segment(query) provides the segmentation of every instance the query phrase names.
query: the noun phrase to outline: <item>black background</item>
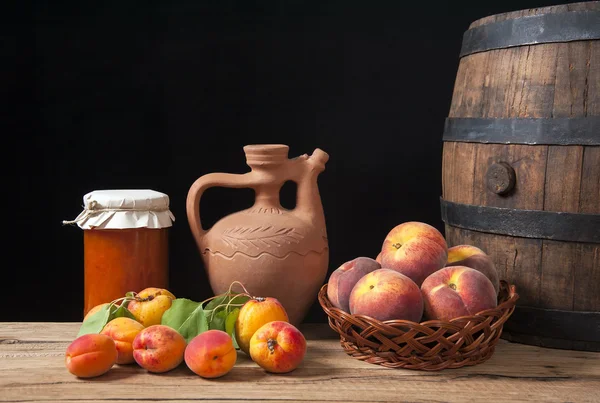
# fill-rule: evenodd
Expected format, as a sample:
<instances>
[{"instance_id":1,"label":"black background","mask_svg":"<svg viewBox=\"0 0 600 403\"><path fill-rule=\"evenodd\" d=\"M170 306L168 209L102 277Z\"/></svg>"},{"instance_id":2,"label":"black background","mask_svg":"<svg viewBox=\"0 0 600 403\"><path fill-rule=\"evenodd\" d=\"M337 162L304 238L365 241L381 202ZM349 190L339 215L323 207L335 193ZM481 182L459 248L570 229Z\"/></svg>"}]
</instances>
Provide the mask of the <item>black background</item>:
<instances>
[{"instance_id":1,"label":"black background","mask_svg":"<svg viewBox=\"0 0 600 403\"><path fill-rule=\"evenodd\" d=\"M82 196L91 190L114 188L148 188L168 193L176 222L170 232L170 288L177 295L200 301L212 295L186 219L185 198L193 181L207 172L247 172L242 147L247 144L278 143L290 145L290 157L311 152L318 146L331 155L319 182L330 243L330 272L344 262L360 255L375 257L388 230L402 222L412 220L427 222L444 231L440 217L442 129L450 105L462 35L472 21L492 14L561 3L545 1L491 1L484 2L316 1L193 1L99 3L95 7L78 3L39 2L28 8L3 14L3 85L8 106L3 110L5 160L15 161L6 170L16 183L5 184L6 230L3 297L8 302L0 312L0 321L81 321L83 294L82 231L74 226L62 226L61 220L74 218L81 210ZM251 190L209 189L202 201L203 223L209 226L225 215L249 206L254 195ZM294 188L285 186L282 200L285 207L293 206ZM315 302L307 321L322 321L326 318Z\"/></svg>"}]
</instances>

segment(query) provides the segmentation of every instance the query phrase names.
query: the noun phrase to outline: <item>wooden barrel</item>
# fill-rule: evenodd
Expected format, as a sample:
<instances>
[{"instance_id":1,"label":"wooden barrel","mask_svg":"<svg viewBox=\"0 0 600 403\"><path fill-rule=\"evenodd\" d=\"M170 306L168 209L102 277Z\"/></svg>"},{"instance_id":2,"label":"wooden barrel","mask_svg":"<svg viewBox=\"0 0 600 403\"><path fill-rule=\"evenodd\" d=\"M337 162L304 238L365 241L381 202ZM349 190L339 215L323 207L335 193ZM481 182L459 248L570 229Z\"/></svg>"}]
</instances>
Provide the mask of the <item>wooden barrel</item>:
<instances>
[{"instance_id":1,"label":"wooden barrel","mask_svg":"<svg viewBox=\"0 0 600 403\"><path fill-rule=\"evenodd\" d=\"M470 244L480 247L492 257L501 277L516 285L520 298L517 309L504 327L504 338L520 343L577 350L600 351L600 2L593 1L499 14L474 21L464 35L451 106L444 130L443 165L443 190L441 210L449 245Z\"/></svg>"}]
</instances>

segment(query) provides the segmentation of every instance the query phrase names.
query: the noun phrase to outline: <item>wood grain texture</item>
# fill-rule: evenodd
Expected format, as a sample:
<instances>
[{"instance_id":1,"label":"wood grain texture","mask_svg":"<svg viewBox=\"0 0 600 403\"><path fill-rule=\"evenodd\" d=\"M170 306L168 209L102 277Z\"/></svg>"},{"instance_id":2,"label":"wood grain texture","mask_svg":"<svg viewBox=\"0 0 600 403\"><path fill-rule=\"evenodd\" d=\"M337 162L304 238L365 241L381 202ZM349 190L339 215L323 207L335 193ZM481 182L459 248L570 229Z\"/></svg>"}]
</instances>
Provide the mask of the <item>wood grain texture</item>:
<instances>
[{"instance_id":1,"label":"wood grain texture","mask_svg":"<svg viewBox=\"0 0 600 403\"><path fill-rule=\"evenodd\" d=\"M563 43L549 43L490 50L464 56L460 60L448 116L452 118L563 118L600 116L600 40L589 40ZM443 150L443 196L447 201L494 207L576 213L600 214L600 146L563 146L504 144L445 143ZM517 286L521 297L516 305L578 311L600 311L600 269L598 261L600 245L516 238L445 227L449 245L472 244L485 250L493 258L501 277ZM591 10L600 11L600 2L594 1L509 12L485 17L472 23L471 28L530 15ZM516 184L510 193L500 196L487 187L486 173L489 167L498 162L508 163L515 170ZM565 347L570 348L576 344L565 343Z\"/></svg>"},{"instance_id":2,"label":"wood grain texture","mask_svg":"<svg viewBox=\"0 0 600 403\"><path fill-rule=\"evenodd\" d=\"M582 172L579 213L600 213L600 147L586 147L584 151Z\"/></svg>"},{"instance_id":3,"label":"wood grain texture","mask_svg":"<svg viewBox=\"0 0 600 403\"><path fill-rule=\"evenodd\" d=\"M563 402L567 401L594 402L600 383L600 353L552 350L500 341L493 357L488 361L477 366L431 373L416 371L387 369L350 358L342 351L335 333L324 324L301 327L308 339L308 353L302 365L289 375L275 375L266 373L241 353L234 369L224 377L214 380L205 380L195 375L183 365L165 374L150 374L136 365L116 366L103 376L86 380L73 377L64 367L64 351L77 332L79 323L1 323L0 328L0 402L58 401L91 402L116 400L131 402L170 400L175 401L313 401L390 402L395 401L430 402L500 401L523 402Z\"/></svg>"}]
</instances>

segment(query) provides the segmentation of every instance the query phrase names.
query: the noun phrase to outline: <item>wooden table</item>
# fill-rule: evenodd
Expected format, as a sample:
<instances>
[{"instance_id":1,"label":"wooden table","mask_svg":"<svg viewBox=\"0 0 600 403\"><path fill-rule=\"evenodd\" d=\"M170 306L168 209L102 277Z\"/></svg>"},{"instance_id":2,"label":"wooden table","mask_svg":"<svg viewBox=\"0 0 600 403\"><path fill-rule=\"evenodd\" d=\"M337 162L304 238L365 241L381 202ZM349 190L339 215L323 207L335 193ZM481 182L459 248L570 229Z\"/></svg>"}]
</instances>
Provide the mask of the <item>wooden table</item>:
<instances>
[{"instance_id":1,"label":"wooden table","mask_svg":"<svg viewBox=\"0 0 600 403\"><path fill-rule=\"evenodd\" d=\"M485 363L472 367L435 372L389 369L359 361L346 355L340 347L337 335L326 324L306 325L301 328L308 340L308 351L303 364L292 373L281 375L267 374L240 352L236 365L230 373L216 380L205 380L192 373L184 364L172 371L162 374L151 374L136 365L114 366L106 375L91 379L78 379L67 371L64 364L65 349L78 332L79 323L0 323L0 402L58 401L74 402L123 401L127 402L170 401L354 401L384 402L392 401L463 402L467 401L506 402L600 402L600 353L546 349L500 341L493 357Z\"/></svg>"}]
</instances>

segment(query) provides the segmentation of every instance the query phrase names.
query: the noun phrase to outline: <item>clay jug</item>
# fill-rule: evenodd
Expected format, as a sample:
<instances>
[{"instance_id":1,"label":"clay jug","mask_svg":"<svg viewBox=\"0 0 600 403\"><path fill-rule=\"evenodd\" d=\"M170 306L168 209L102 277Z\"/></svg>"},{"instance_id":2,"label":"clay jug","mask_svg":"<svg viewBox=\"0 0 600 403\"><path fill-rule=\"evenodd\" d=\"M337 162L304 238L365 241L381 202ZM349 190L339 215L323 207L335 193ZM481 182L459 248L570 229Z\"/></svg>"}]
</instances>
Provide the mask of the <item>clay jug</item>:
<instances>
[{"instance_id":1,"label":"clay jug","mask_svg":"<svg viewBox=\"0 0 600 403\"><path fill-rule=\"evenodd\" d=\"M264 145L248 145L243 148L251 171L244 174L214 173L206 174L195 181L189 190L186 205L188 221L205 265L212 290L216 294L226 292L233 281L240 281L253 296L268 296L277 298L284 306L292 323L297 325L303 320L312 303L316 300L319 288L324 283L328 269L329 251L324 214L317 183L318 176L324 169L329 155L317 148L309 158L307 154L288 160L288 145ZM206 231L201 225L200 200L203 194L209 187L252 188L255 192L255 202L250 208L224 217ZM296 207L291 210L282 207L279 198L281 186L289 180L297 183L297 196Z\"/></svg>"}]
</instances>

